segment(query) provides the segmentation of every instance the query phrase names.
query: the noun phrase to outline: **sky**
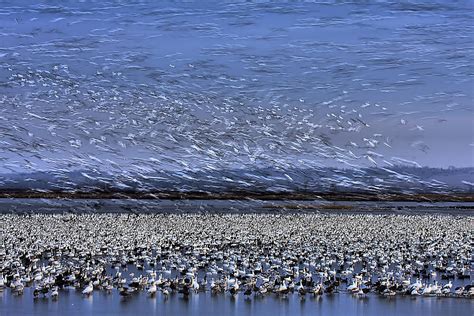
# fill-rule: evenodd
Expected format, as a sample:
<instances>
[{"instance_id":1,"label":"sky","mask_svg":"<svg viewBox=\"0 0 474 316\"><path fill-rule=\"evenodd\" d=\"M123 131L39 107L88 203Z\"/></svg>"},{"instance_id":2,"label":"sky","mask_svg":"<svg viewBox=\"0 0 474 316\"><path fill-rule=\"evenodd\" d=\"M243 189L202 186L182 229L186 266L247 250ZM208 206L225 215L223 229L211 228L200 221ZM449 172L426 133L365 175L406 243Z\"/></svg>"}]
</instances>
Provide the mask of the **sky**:
<instances>
[{"instance_id":1,"label":"sky","mask_svg":"<svg viewBox=\"0 0 474 316\"><path fill-rule=\"evenodd\" d=\"M440 167L474 167L473 62L474 37L473 1L416 3L380 1L372 4L317 3L250 3L218 4L128 1L50 1L41 3L26 1L3 1L0 14L0 172L64 171L74 169L88 169L150 173L156 170L187 170L272 167L317 168L327 166L351 168L373 166L390 168L397 164Z\"/></svg>"}]
</instances>

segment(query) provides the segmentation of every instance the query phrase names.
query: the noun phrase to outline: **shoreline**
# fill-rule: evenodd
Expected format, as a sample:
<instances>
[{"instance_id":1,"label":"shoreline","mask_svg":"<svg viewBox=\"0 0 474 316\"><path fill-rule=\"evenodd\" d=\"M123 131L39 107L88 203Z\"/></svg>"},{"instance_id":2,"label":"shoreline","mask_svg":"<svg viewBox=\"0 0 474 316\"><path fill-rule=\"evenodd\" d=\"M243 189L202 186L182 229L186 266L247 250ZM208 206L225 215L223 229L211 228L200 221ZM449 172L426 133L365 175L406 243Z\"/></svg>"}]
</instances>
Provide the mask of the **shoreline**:
<instances>
[{"instance_id":1,"label":"shoreline","mask_svg":"<svg viewBox=\"0 0 474 316\"><path fill-rule=\"evenodd\" d=\"M103 213L129 214L259 214L327 214L406 215L429 215L474 216L474 203L470 202L408 202L386 201L339 201L317 200L224 200L215 199L201 200L144 199L140 200L130 199L51 199L39 198L27 199L16 198L0 199L0 214L55 214L72 213L77 214L88 213L105 214Z\"/></svg>"},{"instance_id":2,"label":"shoreline","mask_svg":"<svg viewBox=\"0 0 474 316\"><path fill-rule=\"evenodd\" d=\"M160 199L173 200L247 200L280 201L286 200L297 201L313 200L328 201L374 202L474 202L474 193L459 192L445 193L418 193L410 194L389 192L380 194L364 192L252 192L203 192L155 191L151 192L123 191L114 191L108 192L92 191L88 192L84 191L67 192L61 191L50 191L46 192L23 190L0 190L0 198L11 199L70 199L74 200L93 199L105 200L112 199L162 200Z\"/></svg>"}]
</instances>

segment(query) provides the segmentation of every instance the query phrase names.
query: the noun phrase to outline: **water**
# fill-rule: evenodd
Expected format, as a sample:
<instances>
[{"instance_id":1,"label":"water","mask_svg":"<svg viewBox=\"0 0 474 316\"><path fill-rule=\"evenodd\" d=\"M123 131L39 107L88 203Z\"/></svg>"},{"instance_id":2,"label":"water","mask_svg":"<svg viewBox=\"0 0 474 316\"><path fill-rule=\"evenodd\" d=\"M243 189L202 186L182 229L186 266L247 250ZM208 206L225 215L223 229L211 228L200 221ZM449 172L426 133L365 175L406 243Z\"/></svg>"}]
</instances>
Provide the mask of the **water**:
<instances>
[{"instance_id":1,"label":"water","mask_svg":"<svg viewBox=\"0 0 474 316\"><path fill-rule=\"evenodd\" d=\"M204 294L192 295L188 299L184 299L179 295L174 295L165 300L159 293L155 299L142 294L124 299L115 292L109 295L102 293L94 293L92 297L85 298L78 292L68 291L60 292L59 300L55 301L48 299L38 299L34 302L29 289L25 289L24 297L16 297L6 293L0 294L0 315L44 315L48 314L87 315L135 315L139 314L192 315L310 315L318 314L323 315L385 315L431 315L435 316L460 315L470 315L474 307L474 300L461 298L441 298L431 297L414 299L409 297L383 298L372 296L362 299L357 298L344 294L336 294L318 299L308 297L303 301L296 295L285 299L269 296L262 298L245 299L241 293L234 298L228 296Z\"/></svg>"}]
</instances>

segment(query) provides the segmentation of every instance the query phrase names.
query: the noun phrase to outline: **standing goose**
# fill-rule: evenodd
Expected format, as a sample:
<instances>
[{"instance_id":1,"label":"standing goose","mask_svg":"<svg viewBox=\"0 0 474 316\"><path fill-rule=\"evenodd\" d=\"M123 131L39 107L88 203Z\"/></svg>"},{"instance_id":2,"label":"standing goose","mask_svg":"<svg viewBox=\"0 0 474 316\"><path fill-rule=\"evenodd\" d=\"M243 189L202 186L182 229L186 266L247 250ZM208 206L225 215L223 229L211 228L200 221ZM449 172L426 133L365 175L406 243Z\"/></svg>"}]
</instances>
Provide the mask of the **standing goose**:
<instances>
[{"instance_id":1,"label":"standing goose","mask_svg":"<svg viewBox=\"0 0 474 316\"><path fill-rule=\"evenodd\" d=\"M59 294L58 290L58 286L54 286L52 289L51 293L51 297L53 300L57 300Z\"/></svg>"},{"instance_id":2,"label":"standing goose","mask_svg":"<svg viewBox=\"0 0 474 316\"><path fill-rule=\"evenodd\" d=\"M92 294L93 290L93 284L91 280L88 285L82 292L83 295L88 296Z\"/></svg>"},{"instance_id":3,"label":"standing goose","mask_svg":"<svg viewBox=\"0 0 474 316\"><path fill-rule=\"evenodd\" d=\"M148 287L147 293L152 297L154 297L157 291L157 289L156 282L153 282L149 288Z\"/></svg>"},{"instance_id":4,"label":"standing goose","mask_svg":"<svg viewBox=\"0 0 474 316\"><path fill-rule=\"evenodd\" d=\"M351 284L346 288L348 292L353 293L357 293L359 290L358 280L356 279L355 279L352 284Z\"/></svg>"}]
</instances>

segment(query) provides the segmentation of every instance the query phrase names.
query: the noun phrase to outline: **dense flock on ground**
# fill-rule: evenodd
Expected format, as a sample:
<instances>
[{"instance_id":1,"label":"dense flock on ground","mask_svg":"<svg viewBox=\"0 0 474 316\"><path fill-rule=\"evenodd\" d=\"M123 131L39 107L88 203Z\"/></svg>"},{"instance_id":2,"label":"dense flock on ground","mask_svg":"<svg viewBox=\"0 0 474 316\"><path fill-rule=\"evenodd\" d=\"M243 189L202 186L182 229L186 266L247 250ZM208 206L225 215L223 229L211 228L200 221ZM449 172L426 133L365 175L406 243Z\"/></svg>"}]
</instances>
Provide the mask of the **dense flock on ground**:
<instances>
[{"instance_id":1,"label":"dense flock on ground","mask_svg":"<svg viewBox=\"0 0 474 316\"><path fill-rule=\"evenodd\" d=\"M98 291L117 293L125 297L146 293L153 299L175 295L190 296L207 292L229 296L242 295L250 299L255 296L275 295L279 296L298 295L302 298L343 293L363 297L367 295L398 296L439 296L474 297L474 289L471 282L473 258L472 253L474 219L470 217L426 215L329 215L300 213L296 214L126 214L0 215L0 290L16 295L22 295L26 287L33 287L33 298L60 299L62 291L81 291L85 297Z\"/></svg>"}]
</instances>

